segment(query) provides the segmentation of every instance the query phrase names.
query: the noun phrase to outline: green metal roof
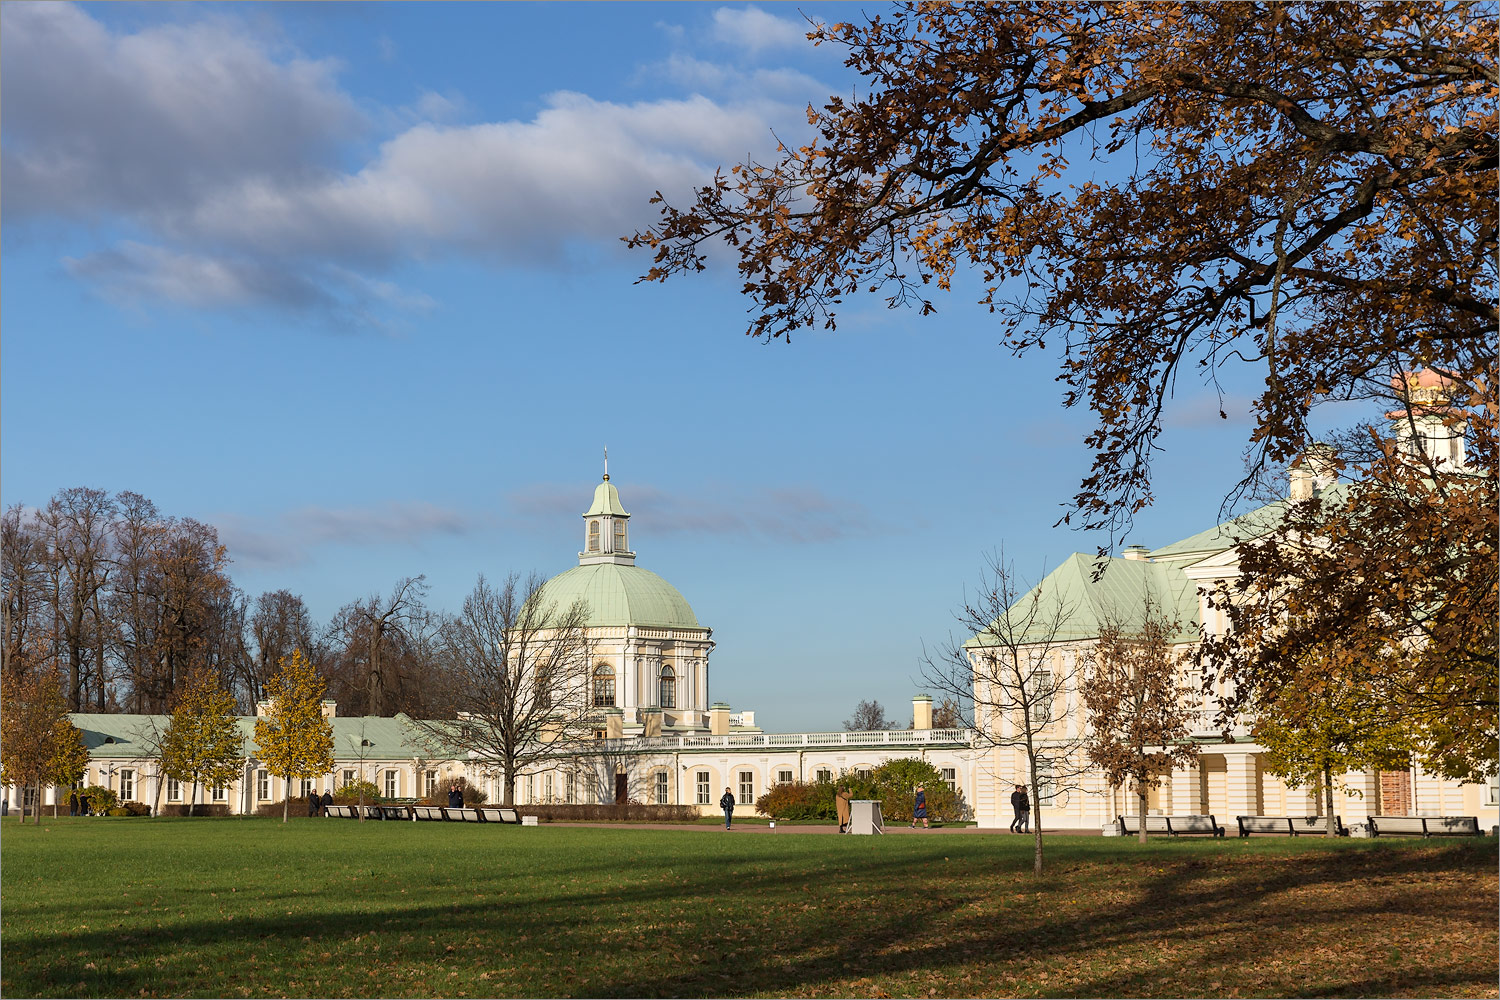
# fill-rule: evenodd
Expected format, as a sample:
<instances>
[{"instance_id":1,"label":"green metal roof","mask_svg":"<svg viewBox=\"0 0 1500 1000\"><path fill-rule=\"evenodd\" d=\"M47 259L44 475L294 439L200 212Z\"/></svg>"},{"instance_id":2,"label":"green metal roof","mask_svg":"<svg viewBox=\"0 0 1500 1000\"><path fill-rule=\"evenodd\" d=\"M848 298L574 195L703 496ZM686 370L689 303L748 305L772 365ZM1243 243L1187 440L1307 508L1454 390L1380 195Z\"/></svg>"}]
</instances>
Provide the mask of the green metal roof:
<instances>
[{"instance_id":1,"label":"green metal roof","mask_svg":"<svg viewBox=\"0 0 1500 1000\"><path fill-rule=\"evenodd\" d=\"M616 487L606 480L598 485L595 492L593 502L589 509L583 516L587 517L606 514L615 516L626 517L630 516L621 505Z\"/></svg>"},{"instance_id":2,"label":"green metal roof","mask_svg":"<svg viewBox=\"0 0 1500 1000\"><path fill-rule=\"evenodd\" d=\"M1178 641L1196 640L1200 623L1199 602L1195 584L1177 567L1141 560L1105 559L1105 570L1098 580L1092 578L1101 561L1097 556L1075 553L1030 591L1016 600L1005 617L1010 620L998 634L1013 632L1020 643L1063 642L1098 638L1105 622L1114 621L1129 629L1143 622L1146 599L1149 594L1165 613L1183 623L1183 630L1174 638ZM995 645L995 632L985 632L965 642L966 646Z\"/></svg>"},{"instance_id":3,"label":"green metal roof","mask_svg":"<svg viewBox=\"0 0 1500 1000\"><path fill-rule=\"evenodd\" d=\"M1275 530L1284 518L1292 501L1281 499L1251 510L1237 517L1186 538L1151 551L1150 558L1180 561L1185 557L1194 556L1202 557L1232 548L1244 541L1252 540ZM1348 489L1347 484L1339 483L1328 487L1320 494L1324 499L1337 502L1343 499Z\"/></svg>"},{"instance_id":4,"label":"green metal roof","mask_svg":"<svg viewBox=\"0 0 1500 1000\"><path fill-rule=\"evenodd\" d=\"M428 755L430 751L413 741L407 728L408 717L399 713L395 717L357 716L332 718L335 757L342 760L366 757L373 759L403 759ZM167 715L73 713L69 716L82 733L91 755L96 758L138 758L149 754L149 739L153 726L158 733L164 731L171 718ZM237 718L247 751L253 755L255 717L242 716ZM368 741L368 746L361 747L362 741Z\"/></svg>"},{"instance_id":5,"label":"green metal roof","mask_svg":"<svg viewBox=\"0 0 1500 1000\"><path fill-rule=\"evenodd\" d=\"M636 566L604 563L578 566L550 579L544 587L545 598L564 608L581 597L590 609L588 625L631 625L668 628L701 628L693 610L678 590L660 576Z\"/></svg>"}]
</instances>

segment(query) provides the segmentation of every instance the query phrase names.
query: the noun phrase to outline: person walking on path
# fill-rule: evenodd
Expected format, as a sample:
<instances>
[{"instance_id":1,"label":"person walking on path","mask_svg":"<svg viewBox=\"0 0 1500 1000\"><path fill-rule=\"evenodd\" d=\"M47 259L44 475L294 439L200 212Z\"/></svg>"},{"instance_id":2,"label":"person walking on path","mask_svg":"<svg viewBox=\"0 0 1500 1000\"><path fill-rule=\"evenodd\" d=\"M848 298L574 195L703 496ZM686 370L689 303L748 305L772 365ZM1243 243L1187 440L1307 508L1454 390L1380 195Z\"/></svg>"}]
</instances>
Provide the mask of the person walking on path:
<instances>
[{"instance_id":1,"label":"person walking on path","mask_svg":"<svg viewBox=\"0 0 1500 1000\"><path fill-rule=\"evenodd\" d=\"M725 819L725 830L731 829L732 816L734 809L735 801L730 789L726 787L723 795L720 800L719 804L724 813Z\"/></svg>"},{"instance_id":2,"label":"person walking on path","mask_svg":"<svg viewBox=\"0 0 1500 1000\"><path fill-rule=\"evenodd\" d=\"M840 833L847 833L851 818L850 795L847 787L840 785L836 791L835 798L836 812L838 820Z\"/></svg>"},{"instance_id":3,"label":"person walking on path","mask_svg":"<svg viewBox=\"0 0 1500 1000\"><path fill-rule=\"evenodd\" d=\"M1029 815L1030 809L1029 800L1023 785L1017 784L1010 798L1014 813L1014 818L1010 826L1010 832L1015 833L1029 832Z\"/></svg>"},{"instance_id":4,"label":"person walking on path","mask_svg":"<svg viewBox=\"0 0 1500 1000\"><path fill-rule=\"evenodd\" d=\"M328 816L330 807L333 805L333 798L331 794L331 790L325 790L320 799L320 810L324 816Z\"/></svg>"},{"instance_id":5,"label":"person walking on path","mask_svg":"<svg viewBox=\"0 0 1500 1000\"><path fill-rule=\"evenodd\" d=\"M927 808L924 785L919 784L916 789L914 805L914 817L911 825L914 830L919 819L925 829L930 828L927 813Z\"/></svg>"},{"instance_id":6,"label":"person walking on path","mask_svg":"<svg viewBox=\"0 0 1500 1000\"><path fill-rule=\"evenodd\" d=\"M315 790L311 789L308 792L308 813L309 817L319 817L321 810L321 798Z\"/></svg>"}]
</instances>

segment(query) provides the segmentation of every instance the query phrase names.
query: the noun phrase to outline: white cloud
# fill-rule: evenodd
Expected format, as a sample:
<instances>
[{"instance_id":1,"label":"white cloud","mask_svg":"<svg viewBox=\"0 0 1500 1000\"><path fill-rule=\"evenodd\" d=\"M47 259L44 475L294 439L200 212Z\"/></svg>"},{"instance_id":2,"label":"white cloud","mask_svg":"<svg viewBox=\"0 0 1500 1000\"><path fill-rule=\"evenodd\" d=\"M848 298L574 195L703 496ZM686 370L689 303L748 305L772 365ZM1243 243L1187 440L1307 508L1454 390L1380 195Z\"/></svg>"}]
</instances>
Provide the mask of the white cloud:
<instances>
[{"instance_id":1,"label":"white cloud","mask_svg":"<svg viewBox=\"0 0 1500 1000\"><path fill-rule=\"evenodd\" d=\"M739 9L723 7L715 9L713 17L713 37L722 43L746 49L753 55L767 49L790 47L811 47L806 37L809 27L806 22L781 19L753 5Z\"/></svg>"},{"instance_id":2,"label":"white cloud","mask_svg":"<svg viewBox=\"0 0 1500 1000\"><path fill-rule=\"evenodd\" d=\"M215 21L147 28L134 34L114 35L82 10L66 3L10 3L0 6L0 29L4 38L4 210L11 219L43 212L85 216L102 211L138 212L168 209L240 177L289 179L331 164L340 142L357 133L362 120L352 101L334 85L332 62L296 57L277 61L266 46Z\"/></svg>"}]
</instances>

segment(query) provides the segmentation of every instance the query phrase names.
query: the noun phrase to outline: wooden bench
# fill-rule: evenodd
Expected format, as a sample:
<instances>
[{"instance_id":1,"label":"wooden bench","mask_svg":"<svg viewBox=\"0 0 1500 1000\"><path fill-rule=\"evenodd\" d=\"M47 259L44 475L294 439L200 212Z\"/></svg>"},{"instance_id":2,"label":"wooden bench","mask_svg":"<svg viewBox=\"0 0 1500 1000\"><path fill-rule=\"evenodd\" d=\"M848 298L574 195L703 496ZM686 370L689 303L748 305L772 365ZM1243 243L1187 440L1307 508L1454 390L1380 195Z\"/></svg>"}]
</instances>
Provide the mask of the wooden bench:
<instances>
[{"instance_id":1,"label":"wooden bench","mask_svg":"<svg viewBox=\"0 0 1500 1000\"><path fill-rule=\"evenodd\" d=\"M1326 836L1327 828L1325 818L1320 816L1236 816L1240 837L1247 837L1253 834L1286 835L1292 836L1309 835ZM1348 830L1343 825L1340 817L1333 817L1336 836L1348 836Z\"/></svg>"},{"instance_id":2,"label":"wooden bench","mask_svg":"<svg viewBox=\"0 0 1500 1000\"><path fill-rule=\"evenodd\" d=\"M382 817L387 820L396 820L407 821L412 818L408 806L404 805L389 804L385 804L377 807L382 814Z\"/></svg>"},{"instance_id":3,"label":"wooden bench","mask_svg":"<svg viewBox=\"0 0 1500 1000\"><path fill-rule=\"evenodd\" d=\"M1223 838L1225 832L1212 815L1190 815L1172 816L1146 815L1146 834L1163 833L1173 837L1185 835L1206 835ZM1141 827L1141 816L1117 816L1117 825L1123 835L1139 834Z\"/></svg>"},{"instance_id":4,"label":"wooden bench","mask_svg":"<svg viewBox=\"0 0 1500 1000\"><path fill-rule=\"evenodd\" d=\"M444 808L445 817L450 821L473 822L483 822L484 818L477 808L463 807L465 808Z\"/></svg>"},{"instance_id":5,"label":"wooden bench","mask_svg":"<svg viewBox=\"0 0 1500 1000\"><path fill-rule=\"evenodd\" d=\"M1394 835L1418 835L1425 838L1435 836L1481 836L1482 832L1476 816L1368 816L1367 821L1373 836Z\"/></svg>"},{"instance_id":6,"label":"wooden bench","mask_svg":"<svg viewBox=\"0 0 1500 1000\"><path fill-rule=\"evenodd\" d=\"M330 805L324 808L324 818L347 818L348 814L347 807L338 805Z\"/></svg>"},{"instance_id":7,"label":"wooden bench","mask_svg":"<svg viewBox=\"0 0 1500 1000\"><path fill-rule=\"evenodd\" d=\"M442 807L434 806L417 805L411 807L415 819L425 821L442 821L445 819Z\"/></svg>"}]
</instances>

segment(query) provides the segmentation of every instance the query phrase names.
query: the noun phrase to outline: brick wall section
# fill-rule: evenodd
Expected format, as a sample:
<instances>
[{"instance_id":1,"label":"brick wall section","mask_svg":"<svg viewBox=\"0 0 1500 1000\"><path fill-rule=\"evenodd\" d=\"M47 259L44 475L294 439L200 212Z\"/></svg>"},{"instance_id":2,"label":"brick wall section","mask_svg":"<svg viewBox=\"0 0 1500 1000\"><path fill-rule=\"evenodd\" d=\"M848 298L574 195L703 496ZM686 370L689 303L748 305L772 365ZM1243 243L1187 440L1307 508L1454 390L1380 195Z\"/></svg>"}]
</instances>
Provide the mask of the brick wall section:
<instances>
[{"instance_id":1,"label":"brick wall section","mask_svg":"<svg viewBox=\"0 0 1500 1000\"><path fill-rule=\"evenodd\" d=\"M1411 771L1384 771L1379 774L1381 815L1410 815L1412 811L1411 784Z\"/></svg>"}]
</instances>

